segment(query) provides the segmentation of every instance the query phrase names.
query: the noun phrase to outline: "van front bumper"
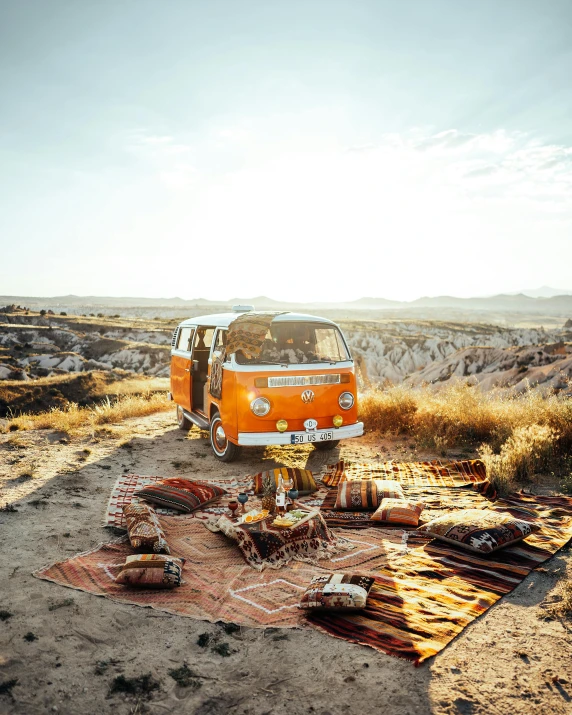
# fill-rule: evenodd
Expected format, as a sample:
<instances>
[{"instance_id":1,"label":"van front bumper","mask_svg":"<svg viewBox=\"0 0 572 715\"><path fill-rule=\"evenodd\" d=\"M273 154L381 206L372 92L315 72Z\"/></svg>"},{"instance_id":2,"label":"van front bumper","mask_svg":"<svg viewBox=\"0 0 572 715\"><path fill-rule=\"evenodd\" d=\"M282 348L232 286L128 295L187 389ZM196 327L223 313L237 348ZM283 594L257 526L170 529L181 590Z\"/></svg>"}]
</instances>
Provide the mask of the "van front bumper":
<instances>
[{"instance_id":1,"label":"van front bumper","mask_svg":"<svg viewBox=\"0 0 572 715\"><path fill-rule=\"evenodd\" d=\"M291 438L292 435L302 433L299 431L288 431L282 432L238 433L238 445L245 446L288 445L292 443ZM337 440L357 437L363 435L363 423L359 422L352 425L343 426L338 428L322 429L311 432L317 435L328 432L333 432L333 440Z\"/></svg>"}]
</instances>

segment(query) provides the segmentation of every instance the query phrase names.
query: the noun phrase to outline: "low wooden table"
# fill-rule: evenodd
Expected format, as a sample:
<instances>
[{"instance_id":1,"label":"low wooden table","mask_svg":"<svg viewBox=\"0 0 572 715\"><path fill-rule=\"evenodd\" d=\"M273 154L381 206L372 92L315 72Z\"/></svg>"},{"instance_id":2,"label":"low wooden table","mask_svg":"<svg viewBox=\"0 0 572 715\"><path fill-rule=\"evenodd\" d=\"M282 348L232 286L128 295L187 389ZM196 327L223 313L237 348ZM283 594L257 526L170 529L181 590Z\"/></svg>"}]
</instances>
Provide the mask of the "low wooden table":
<instances>
[{"instance_id":1,"label":"low wooden table","mask_svg":"<svg viewBox=\"0 0 572 715\"><path fill-rule=\"evenodd\" d=\"M315 563L321 559L328 558L342 550L347 550L349 546L333 535L318 511L312 511L293 527L276 527L271 525L276 516L272 515L265 519L254 523L243 523L226 515L212 521L206 525L212 531L220 531L236 542L248 564L257 570L262 570L267 567L280 568L292 560L297 560Z\"/></svg>"}]
</instances>

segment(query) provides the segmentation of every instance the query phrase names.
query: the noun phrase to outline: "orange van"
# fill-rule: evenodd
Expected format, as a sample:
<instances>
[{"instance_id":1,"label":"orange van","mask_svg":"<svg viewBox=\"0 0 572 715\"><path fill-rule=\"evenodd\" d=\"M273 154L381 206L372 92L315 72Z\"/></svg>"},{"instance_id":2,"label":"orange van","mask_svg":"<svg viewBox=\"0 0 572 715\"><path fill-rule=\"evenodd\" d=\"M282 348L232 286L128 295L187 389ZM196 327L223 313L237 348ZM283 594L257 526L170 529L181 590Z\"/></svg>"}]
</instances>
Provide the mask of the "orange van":
<instances>
[{"instance_id":1,"label":"orange van","mask_svg":"<svg viewBox=\"0 0 572 715\"><path fill-rule=\"evenodd\" d=\"M176 403L178 424L181 429L188 430L194 425L209 432L212 449L219 460L229 462L237 458L241 446L281 445L310 443L319 449L333 449L341 439L363 435L363 423L357 420L357 394L354 364L346 342L338 326L328 319L289 312L279 313L256 312L248 307L235 306L232 313L202 316L184 321L174 330L171 353L171 399Z\"/></svg>"}]
</instances>

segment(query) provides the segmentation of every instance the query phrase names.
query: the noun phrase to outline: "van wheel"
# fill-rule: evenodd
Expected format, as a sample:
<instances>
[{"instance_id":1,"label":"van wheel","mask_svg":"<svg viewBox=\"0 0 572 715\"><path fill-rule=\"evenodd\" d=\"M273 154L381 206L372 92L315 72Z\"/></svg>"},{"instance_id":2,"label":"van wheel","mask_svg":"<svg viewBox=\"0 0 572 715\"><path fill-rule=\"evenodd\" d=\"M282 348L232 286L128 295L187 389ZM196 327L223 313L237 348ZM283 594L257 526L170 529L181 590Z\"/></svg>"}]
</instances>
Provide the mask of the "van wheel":
<instances>
[{"instance_id":1,"label":"van wheel","mask_svg":"<svg viewBox=\"0 0 572 715\"><path fill-rule=\"evenodd\" d=\"M210 440L213 451L216 458L223 462L232 462L238 457L240 450L238 446L228 440L225 433L219 413L218 412L213 415L210 425Z\"/></svg>"},{"instance_id":2,"label":"van wheel","mask_svg":"<svg viewBox=\"0 0 572 715\"><path fill-rule=\"evenodd\" d=\"M180 430L189 431L193 427L193 423L186 417L184 412L181 406L177 405L176 412L178 426Z\"/></svg>"},{"instance_id":3,"label":"van wheel","mask_svg":"<svg viewBox=\"0 0 572 715\"><path fill-rule=\"evenodd\" d=\"M316 449L320 451L326 451L334 449L340 444L340 440L331 440L329 441L315 442L313 444Z\"/></svg>"}]
</instances>

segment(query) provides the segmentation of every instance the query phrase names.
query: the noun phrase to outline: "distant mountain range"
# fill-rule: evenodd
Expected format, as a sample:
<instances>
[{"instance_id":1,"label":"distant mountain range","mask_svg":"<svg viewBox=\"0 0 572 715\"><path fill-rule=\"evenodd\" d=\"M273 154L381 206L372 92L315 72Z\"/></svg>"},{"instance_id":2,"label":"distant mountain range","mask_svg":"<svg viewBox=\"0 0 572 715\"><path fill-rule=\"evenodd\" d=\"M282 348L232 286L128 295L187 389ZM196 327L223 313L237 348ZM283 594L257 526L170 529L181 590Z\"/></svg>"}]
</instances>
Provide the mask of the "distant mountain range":
<instances>
[{"instance_id":1,"label":"distant mountain range","mask_svg":"<svg viewBox=\"0 0 572 715\"><path fill-rule=\"evenodd\" d=\"M71 295L50 297L0 296L0 306L12 304L24 305L33 308L60 309L86 307L106 309L140 307L144 308L163 307L179 308L209 306L225 309L237 304L244 305L252 305L257 309L294 310L306 311L310 309L321 310L392 311L426 309L431 310L450 309L463 311L510 312L535 313L549 315L565 315L572 318L572 291L563 292L547 287L514 294L502 294L485 297L461 298L450 296L424 297L411 301L395 301L382 298L366 297L354 301L298 303L275 300L266 296L215 301L201 298L186 300L178 297L166 298L83 296Z\"/></svg>"}]
</instances>

